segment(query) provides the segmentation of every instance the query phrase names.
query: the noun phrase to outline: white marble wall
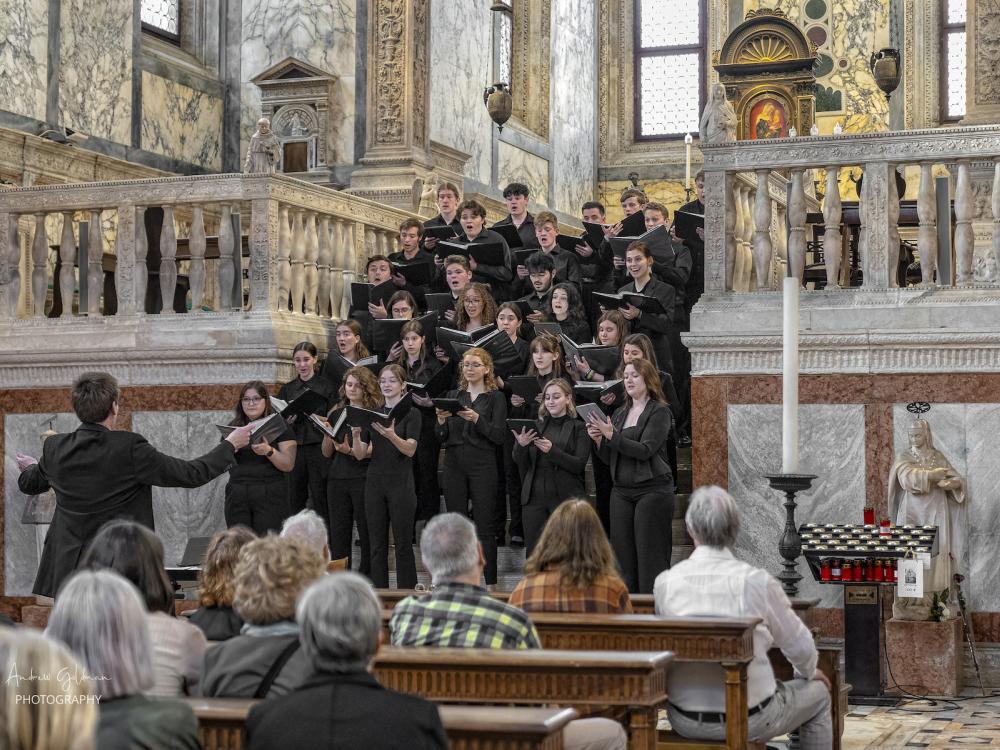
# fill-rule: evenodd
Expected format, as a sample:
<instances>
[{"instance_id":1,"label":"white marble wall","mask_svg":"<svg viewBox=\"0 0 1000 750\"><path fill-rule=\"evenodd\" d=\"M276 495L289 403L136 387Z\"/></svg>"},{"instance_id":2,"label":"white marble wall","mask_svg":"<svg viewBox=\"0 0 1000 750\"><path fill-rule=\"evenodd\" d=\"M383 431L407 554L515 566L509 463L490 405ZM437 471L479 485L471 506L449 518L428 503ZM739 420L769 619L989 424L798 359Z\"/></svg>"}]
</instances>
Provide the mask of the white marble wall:
<instances>
[{"instance_id":1,"label":"white marble wall","mask_svg":"<svg viewBox=\"0 0 1000 750\"><path fill-rule=\"evenodd\" d=\"M229 474L224 475L199 488L190 489L174 488L153 488L153 506L156 529L165 546L165 558L168 565L179 562L189 537L209 536L224 528L224 490ZM232 417L231 411L192 411L188 412L138 412L133 414L133 429L145 436L154 447L179 458L192 459L209 451L218 443L220 436L215 424L228 422Z\"/></svg>"},{"instance_id":2,"label":"white marble wall","mask_svg":"<svg viewBox=\"0 0 1000 750\"><path fill-rule=\"evenodd\" d=\"M260 114L260 92L250 79L291 55L338 77L328 115L331 133L336 135L332 142L333 152L329 157L330 164L350 164L354 162L356 9L355 0L247 0L243 3L242 72L241 155L245 154L248 143Z\"/></svg>"},{"instance_id":3,"label":"white marble wall","mask_svg":"<svg viewBox=\"0 0 1000 750\"><path fill-rule=\"evenodd\" d=\"M997 437L1000 433L1000 404L934 404L924 418L930 423L935 447L945 455L957 471L966 478L967 484L964 519L969 534L965 560L960 567L967 577L965 592L970 607L975 611L1000 611L1000 546L997 541L1000 536L1000 502L997 489L1000 485L1000 462L997 458ZM907 429L913 420L904 403L894 406L894 452L898 455L908 448ZM959 525L963 523L961 509L957 517Z\"/></svg>"},{"instance_id":4,"label":"white marble wall","mask_svg":"<svg viewBox=\"0 0 1000 750\"><path fill-rule=\"evenodd\" d=\"M179 83L142 71L142 114L141 145L143 149L214 170L221 170L221 129L223 110L222 100Z\"/></svg>"},{"instance_id":5,"label":"white marble wall","mask_svg":"<svg viewBox=\"0 0 1000 750\"><path fill-rule=\"evenodd\" d=\"M500 189L512 182L520 182L528 186L531 193L531 200L545 206L549 206L549 161L505 142L500 142L498 154L499 158L498 175L496 186Z\"/></svg>"},{"instance_id":6,"label":"white marble wall","mask_svg":"<svg viewBox=\"0 0 1000 750\"><path fill-rule=\"evenodd\" d=\"M21 520L29 499L18 490L17 480L20 472L15 461L16 451L37 457L41 455L42 443L40 434L48 428L45 414L6 414L4 418L4 559L5 579L4 596L30 595L40 557L40 549L35 525L22 524ZM74 431L80 421L71 413L57 414L52 428L59 433Z\"/></svg>"},{"instance_id":7,"label":"white marble wall","mask_svg":"<svg viewBox=\"0 0 1000 750\"><path fill-rule=\"evenodd\" d=\"M3 31L4 39L0 46L0 103L0 109L41 120L45 119L46 97L48 2L44 0L4 0L0 5L0 27Z\"/></svg>"},{"instance_id":8,"label":"white marble wall","mask_svg":"<svg viewBox=\"0 0 1000 750\"><path fill-rule=\"evenodd\" d=\"M62 0L60 20L60 52L59 97L60 124L90 135L125 144L130 143L132 108L132 70L133 4L132 0L110 0L96 4L89 0Z\"/></svg>"},{"instance_id":9,"label":"white marble wall","mask_svg":"<svg viewBox=\"0 0 1000 750\"><path fill-rule=\"evenodd\" d=\"M777 546L785 524L784 496L769 487L765 475L777 472L781 462L781 405L729 405L728 410L729 457L729 490L740 505L742 526L736 552L741 559L776 574L783 568ZM803 405L799 409L801 471L818 475L810 491L799 496L796 520L799 525L808 521L842 523L861 521L865 497L865 429L863 405ZM819 585L814 581L803 559L798 566L803 579L799 589L800 596L821 598L820 607L841 607L843 602L840 587Z\"/></svg>"},{"instance_id":10,"label":"white marble wall","mask_svg":"<svg viewBox=\"0 0 1000 750\"><path fill-rule=\"evenodd\" d=\"M596 197L596 90L597 86L595 0L553 0L551 78L552 83L551 138L553 153L553 207L570 215L579 215L582 204Z\"/></svg>"},{"instance_id":11,"label":"white marble wall","mask_svg":"<svg viewBox=\"0 0 1000 750\"><path fill-rule=\"evenodd\" d=\"M456 6L450 2L431 2L430 80L430 137L434 140L472 155L466 166L466 176L488 185L491 179L491 122L482 101L482 92L487 83L492 83L492 17L490 0L462 0L462 12L456 12Z\"/></svg>"}]
</instances>

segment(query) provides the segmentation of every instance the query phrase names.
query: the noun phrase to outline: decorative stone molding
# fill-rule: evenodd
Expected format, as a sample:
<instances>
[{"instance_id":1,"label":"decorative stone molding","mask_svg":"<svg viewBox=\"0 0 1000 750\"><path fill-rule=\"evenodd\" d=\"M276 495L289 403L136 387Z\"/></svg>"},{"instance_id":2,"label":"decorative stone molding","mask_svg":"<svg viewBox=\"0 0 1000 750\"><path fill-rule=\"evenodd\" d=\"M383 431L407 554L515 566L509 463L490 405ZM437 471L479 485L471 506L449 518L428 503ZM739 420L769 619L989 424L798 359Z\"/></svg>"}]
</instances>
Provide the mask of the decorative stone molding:
<instances>
[{"instance_id":1,"label":"decorative stone molding","mask_svg":"<svg viewBox=\"0 0 1000 750\"><path fill-rule=\"evenodd\" d=\"M904 98L904 125L907 130L935 127L940 124L939 92L940 88L940 36L941 28L940 5L937 0L909 0L903 4L904 40L903 92Z\"/></svg>"},{"instance_id":2,"label":"decorative stone molding","mask_svg":"<svg viewBox=\"0 0 1000 750\"><path fill-rule=\"evenodd\" d=\"M550 28L552 11L551 0L516 0L513 4L513 43L511 92L513 100L513 124L522 126L547 141L549 134L551 41Z\"/></svg>"},{"instance_id":3,"label":"decorative stone molding","mask_svg":"<svg viewBox=\"0 0 1000 750\"><path fill-rule=\"evenodd\" d=\"M994 123L1000 120L1000 79L997 75L997 70L1000 65L1000 2L996 0L970 0L968 4L967 31L967 107L963 123L973 124L984 123Z\"/></svg>"}]
</instances>

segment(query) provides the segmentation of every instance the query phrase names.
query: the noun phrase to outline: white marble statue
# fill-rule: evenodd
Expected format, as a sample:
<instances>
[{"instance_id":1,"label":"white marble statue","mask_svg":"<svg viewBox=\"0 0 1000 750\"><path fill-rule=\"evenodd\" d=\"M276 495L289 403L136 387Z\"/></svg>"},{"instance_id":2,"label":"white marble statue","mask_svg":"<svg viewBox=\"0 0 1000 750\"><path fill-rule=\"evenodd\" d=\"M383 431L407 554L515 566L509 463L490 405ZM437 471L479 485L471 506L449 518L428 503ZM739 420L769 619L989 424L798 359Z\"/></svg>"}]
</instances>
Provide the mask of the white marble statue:
<instances>
[{"instance_id":1,"label":"white marble statue","mask_svg":"<svg viewBox=\"0 0 1000 750\"><path fill-rule=\"evenodd\" d=\"M893 611L895 618L910 620L929 620L931 595L949 588L963 558L967 535L965 520L965 482L943 454L934 448L930 425L927 421L919 418L908 428L909 450L897 457L889 476L888 489L889 512L894 513L896 525L932 525L938 528L938 555L932 559L930 569L924 572L924 599L903 598L894 600Z\"/></svg>"},{"instance_id":2,"label":"white marble statue","mask_svg":"<svg viewBox=\"0 0 1000 750\"><path fill-rule=\"evenodd\" d=\"M700 142L704 144L731 142L736 140L737 117L734 107L726 98L725 85L718 83L713 86L711 98L701 116L699 127Z\"/></svg>"},{"instance_id":3,"label":"white marble statue","mask_svg":"<svg viewBox=\"0 0 1000 750\"><path fill-rule=\"evenodd\" d=\"M277 137L271 130L270 121L266 118L260 118L257 123L258 128L251 138L244 166L244 173L251 174L273 174L276 170L280 155L280 143Z\"/></svg>"}]
</instances>

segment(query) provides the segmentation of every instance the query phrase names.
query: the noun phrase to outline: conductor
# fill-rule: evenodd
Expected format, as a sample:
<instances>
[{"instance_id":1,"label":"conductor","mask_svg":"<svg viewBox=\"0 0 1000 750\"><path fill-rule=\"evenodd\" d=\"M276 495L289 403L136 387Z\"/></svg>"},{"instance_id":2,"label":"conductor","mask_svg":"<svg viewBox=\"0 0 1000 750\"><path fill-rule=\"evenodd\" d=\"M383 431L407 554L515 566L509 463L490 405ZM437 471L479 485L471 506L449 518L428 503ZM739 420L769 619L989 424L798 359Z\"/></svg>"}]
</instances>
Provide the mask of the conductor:
<instances>
[{"instance_id":1,"label":"conductor","mask_svg":"<svg viewBox=\"0 0 1000 750\"><path fill-rule=\"evenodd\" d=\"M151 486L196 488L226 471L235 463L235 451L249 443L250 425L236 429L221 443L203 456L187 461L161 454L136 432L114 430L119 412L120 391L115 377L103 372L89 372L81 375L73 385L72 406L82 424L72 433L54 435L44 442L41 460L17 452L16 459L21 472L17 483L22 493L33 495L53 489L56 496L56 508L44 546L33 592L38 595L54 597L62 581L73 572L83 551L104 523L112 519L129 518L154 529Z\"/></svg>"}]
</instances>

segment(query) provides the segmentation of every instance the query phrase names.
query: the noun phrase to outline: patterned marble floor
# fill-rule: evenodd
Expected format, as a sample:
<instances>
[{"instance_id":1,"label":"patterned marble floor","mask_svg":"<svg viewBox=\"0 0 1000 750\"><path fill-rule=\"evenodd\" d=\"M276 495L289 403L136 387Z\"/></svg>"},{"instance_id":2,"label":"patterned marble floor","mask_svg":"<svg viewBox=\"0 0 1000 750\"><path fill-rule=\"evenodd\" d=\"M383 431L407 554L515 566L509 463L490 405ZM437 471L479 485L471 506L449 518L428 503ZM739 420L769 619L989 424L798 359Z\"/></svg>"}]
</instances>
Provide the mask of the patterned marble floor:
<instances>
[{"instance_id":1,"label":"patterned marble floor","mask_svg":"<svg viewBox=\"0 0 1000 750\"><path fill-rule=\"evenodd\" d=\"M956 700L912 701L893 707L852 706L846 720L843 750L865 750L877 748L930 748L937 750L977 746L1000 748L1000 691L994 691L991 697L964 697Z\"/></svg>"}]
</instances>

